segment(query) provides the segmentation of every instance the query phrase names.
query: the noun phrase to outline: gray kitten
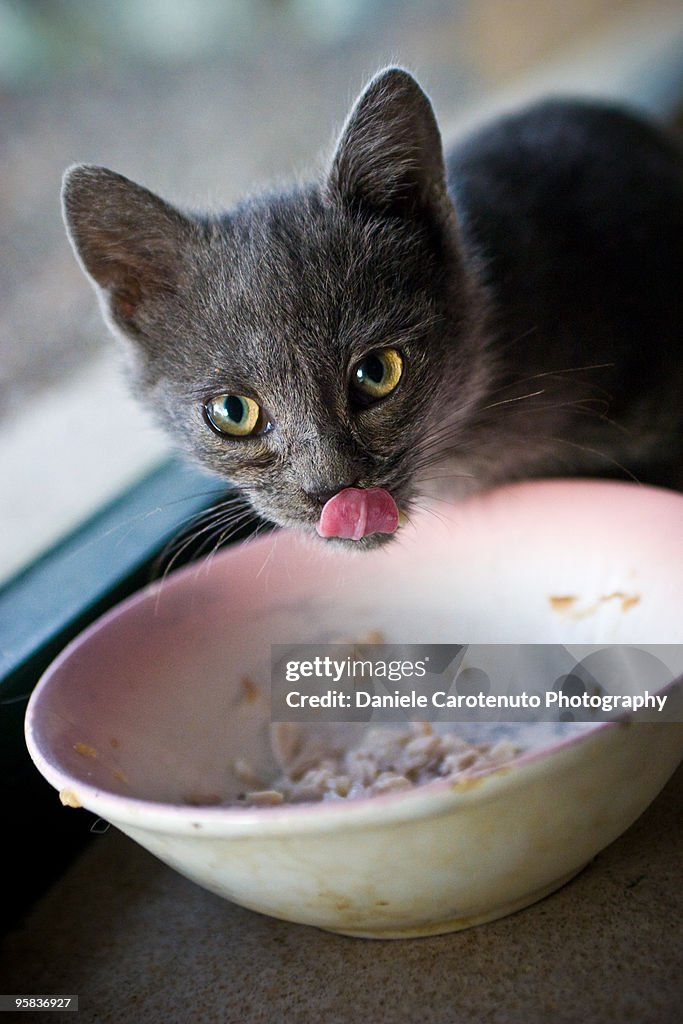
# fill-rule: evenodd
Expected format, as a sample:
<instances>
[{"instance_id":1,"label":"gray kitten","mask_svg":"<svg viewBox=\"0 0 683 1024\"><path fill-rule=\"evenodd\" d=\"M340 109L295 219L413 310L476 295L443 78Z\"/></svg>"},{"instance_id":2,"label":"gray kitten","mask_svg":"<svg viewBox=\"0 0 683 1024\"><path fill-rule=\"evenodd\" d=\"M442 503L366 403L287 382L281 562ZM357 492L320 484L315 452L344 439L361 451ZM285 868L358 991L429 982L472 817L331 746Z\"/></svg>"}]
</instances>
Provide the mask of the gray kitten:
<instances>
[{"instance_id":1,"label":"gray kitten","mask_svg":"<svg viewBox=\"0 0 683 1024\"><path fill-rule=\"evenodd\" d=\"M373 78L349 114L324 181L248 200L227 213L209 216L179 211L137 184L105 168L77 165L65 175L63 201L69 236L84 268L98 289L106 321L134 347L139 396L199 461L239 486L260 515L365 549L390 540L406 513L436 491L457 497L510 479L557 474L621 475L680 487L683 454L683 159L662 133L627 113L601 104L551 100L492 122L445 154L431 104L413 77L392 67Z\"/></svg>"}]
</instances>

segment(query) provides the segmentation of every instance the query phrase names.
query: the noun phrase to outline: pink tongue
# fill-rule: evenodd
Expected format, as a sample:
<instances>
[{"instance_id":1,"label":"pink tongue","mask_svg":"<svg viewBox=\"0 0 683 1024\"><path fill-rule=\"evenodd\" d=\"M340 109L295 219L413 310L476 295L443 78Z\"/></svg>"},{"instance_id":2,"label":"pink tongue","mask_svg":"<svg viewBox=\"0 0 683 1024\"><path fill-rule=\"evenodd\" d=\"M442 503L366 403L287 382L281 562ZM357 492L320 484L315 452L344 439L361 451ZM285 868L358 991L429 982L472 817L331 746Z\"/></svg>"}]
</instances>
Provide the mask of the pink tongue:
<instances>
[{"instance_id":1,"label":"pink tongue","mask_svg":"<svg viewBox=\"0 0 683 1024\"><path fill-rule=\"evenodd\" d=\"M337 537L357 540L374 533L393 533L397 529L399 516L398 508L390 493L383 488L347 488L334 495L323 507L317 529L318 534L322 537Z\"/></svg>"}]
</instances>

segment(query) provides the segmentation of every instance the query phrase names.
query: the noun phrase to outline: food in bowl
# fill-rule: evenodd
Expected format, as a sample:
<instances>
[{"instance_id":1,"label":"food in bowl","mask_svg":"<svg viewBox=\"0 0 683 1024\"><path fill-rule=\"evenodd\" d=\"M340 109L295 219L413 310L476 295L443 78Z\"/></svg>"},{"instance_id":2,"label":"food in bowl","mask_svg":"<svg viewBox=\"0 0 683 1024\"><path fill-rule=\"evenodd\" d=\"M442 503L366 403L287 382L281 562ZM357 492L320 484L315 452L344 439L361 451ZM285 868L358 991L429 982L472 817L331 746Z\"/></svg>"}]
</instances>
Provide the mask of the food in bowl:
<instances>
[{"instance_id":1,"label":"food in bowl","mask_svg":"<svg viewBox=\"0 0 683 1024\"><path fill-rule=\"evenodd\" d=\"M347 746L332 741L321 745L320 736L294 723L276 723L271 730L273 752L281 770L280 775L266 785L239 795L238 804L258 806L317 801L346 800L404 790L440 779L454 779L489 768L498 768L521 753L522 748L504 739L494 743L471 743L454 733L437 734L429 722L416 722L403 729L373 728L366 730L358 744ZM255 780L253 770L243 761L233 767L247 782Z\"/></svg>"}]
</instances>

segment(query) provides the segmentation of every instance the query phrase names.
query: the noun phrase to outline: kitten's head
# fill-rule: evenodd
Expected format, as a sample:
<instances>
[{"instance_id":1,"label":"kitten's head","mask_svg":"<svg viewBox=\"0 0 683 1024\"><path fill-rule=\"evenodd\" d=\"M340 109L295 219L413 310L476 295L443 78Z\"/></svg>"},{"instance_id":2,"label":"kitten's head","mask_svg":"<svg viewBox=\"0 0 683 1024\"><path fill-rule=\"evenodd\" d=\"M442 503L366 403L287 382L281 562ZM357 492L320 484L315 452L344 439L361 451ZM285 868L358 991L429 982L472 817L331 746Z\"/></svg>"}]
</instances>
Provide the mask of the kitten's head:
<instances>
[{"instance_id":1,"label":"kitten's head","mask_svg":"<svg viewBox=\"0 0 683 1024\"><path fill-rule=\"evenodd\" d=\"M107 169L80 165L66 172L63 197L67 230L84 269L95 284L109 325L132 345L143 401L192 454L242 489L260 514L275 523L315 530L324 501L345 486L388 489L400 510L409 512L446 441L465 419L483 369L470 287L459 258L454 210L447 194L441 141L431 105L413 78L404 71L392 68L377 75L358 100L343 130L326 177L321 183L251 200L218 217L181 212L142 187ZM367 548L389 538L375 533L359 543Z\"/></svg>"}]
</instances>

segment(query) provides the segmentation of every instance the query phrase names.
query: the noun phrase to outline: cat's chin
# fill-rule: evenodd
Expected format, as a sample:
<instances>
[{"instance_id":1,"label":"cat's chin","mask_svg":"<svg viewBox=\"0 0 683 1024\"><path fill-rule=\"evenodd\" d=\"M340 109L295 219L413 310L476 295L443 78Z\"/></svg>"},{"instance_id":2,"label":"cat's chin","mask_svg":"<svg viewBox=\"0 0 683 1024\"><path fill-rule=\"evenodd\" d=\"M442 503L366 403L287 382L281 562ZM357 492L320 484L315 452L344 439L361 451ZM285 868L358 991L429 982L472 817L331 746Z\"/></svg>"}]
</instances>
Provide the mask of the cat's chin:
<instances>
[{"instance_id":1,"label":"cat's chin","mask_svg":"<svg viewBox=\"0 0 683 1024\"><path fill-rule=\"evenodd\" d=\"M391 534L385 533L374 533L357 540L336 537L322 538L318 534L307 531L309 535L314 536L318 544L322 544L328 549L337 551L342 550L349 552L365 552L385 546L395 539L398 531Z\"/></svg>"},{"instance_id":2,"label":"cat's chin","mask_svg":"<svg viewBox=\"0 0 683 1024\"><path fill-rule=\"evenodd\" d=\"M391 543L396 537L400 529L391 534L387 533L372 533L358 540L335 537L322 537L318 534L315 524L305 523L299 521L275 524L280 528L301 533L311 540L316 546L322 546L331 551L364 552L377 549Z\"/></svg>"}]
</instances>

